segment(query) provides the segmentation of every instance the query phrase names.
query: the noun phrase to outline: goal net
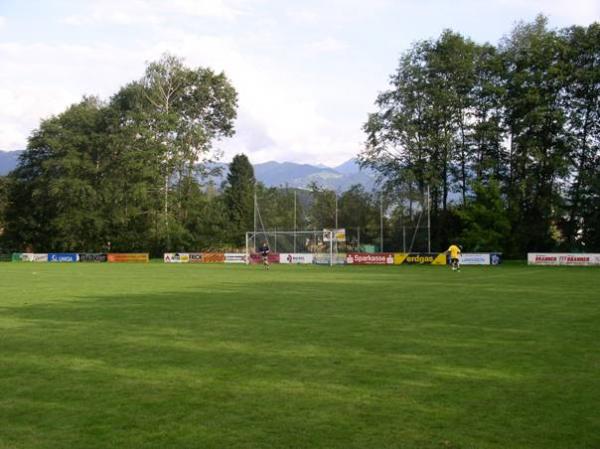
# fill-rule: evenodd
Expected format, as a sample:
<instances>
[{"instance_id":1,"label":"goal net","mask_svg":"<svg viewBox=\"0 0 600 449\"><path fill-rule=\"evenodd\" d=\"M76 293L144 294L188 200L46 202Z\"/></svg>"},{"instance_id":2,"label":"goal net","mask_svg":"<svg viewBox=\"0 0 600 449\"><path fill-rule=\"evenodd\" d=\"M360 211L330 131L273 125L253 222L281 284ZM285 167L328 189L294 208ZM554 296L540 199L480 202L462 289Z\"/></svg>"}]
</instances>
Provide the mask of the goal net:
<instances>
[{"instance_id":1,"label":"goal net","mask_svg":"<svg viewBox=\"0 0 600 449\"><path fill-rule=\"evenodd\" d=\"M271 256L279 259L272 262L287 263L312 263L330 265L341 263L338 249L341 238L339 230L327 230L297 231L264 230L246 232L246 258L248 262L256 261L262 245L266 242L271 252Z\"/></svg>"}]
</instances>

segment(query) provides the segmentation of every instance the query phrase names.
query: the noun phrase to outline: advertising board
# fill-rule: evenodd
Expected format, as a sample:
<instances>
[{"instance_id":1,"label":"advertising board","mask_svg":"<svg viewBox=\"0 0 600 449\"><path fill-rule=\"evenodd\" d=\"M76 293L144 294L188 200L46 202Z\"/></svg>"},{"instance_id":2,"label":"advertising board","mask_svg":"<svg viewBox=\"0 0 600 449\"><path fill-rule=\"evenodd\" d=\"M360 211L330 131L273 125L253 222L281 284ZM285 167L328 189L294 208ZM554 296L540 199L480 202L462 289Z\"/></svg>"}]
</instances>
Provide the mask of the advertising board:
<instances>
[{"instance_id":1,"label":"advertising board","mask_svg":"<svg viewBox=\"0 0 600 449\"><path fill-rule=\"evenodd\" d=\"M105 253L80 253L79 256L79 262L92 263L100 263L107 262L107 254Z\"/></svg>"},{"instance_id":2,"label":"advertising board","mask_svg":"<svg viewBox=\"0 0 600 449\"><path fill-rule=\"evenodd\" d=\"M224 253L202 253L202 262L205 263L224 263L225 261L225 257Z\"/></svg>"},{"instance_id":3,"label":"advertising board","mask_svg":"<svg viewBox=\"0 0 600 449\"><path fill-rule=\"evenodd\" d=\"M324 229L323 232L323 242L328 242L332 239L329 237L333 237L334 242L342 243L346 241L346 231L343 227L339 229Z\"/></svg>"},{"instance_id":4,"label":"advertising board","mask_svg":"<svg viewBox=\"0 0 600 449\"><path fill-rule=\"evenodd\" d=\"M107 258L108 262L113 263L145 263L149 262L149 253L108 253Z\"/></svg>"},{"instance_id":5,"label":"advertising board","mask_svg":"<svg viewBox=\"0 0 600 449\"><path fill-rule=\"evenodd\" d=\"M429 265L446 265L446 253L394 253L394 264L397 265L406 264Z\"/></svg>"},{"instance_id":6,"label":"advertising board","mask_svg":"<svg viewBox=\"0 0 600 449\"><path fill-rule=\"evenodd\" d=\"M48 262L48 254L46 253L20 253L20 261L27 262Z\"/></svg>"},{"instance_id":7,"label":"advertising board","mask_svg":"<svg viewBox=\"0 0 600 449\"><path fill-rule=\"evenodd\" d=\"M242 253L225 253L224 258L225 256L225 263L230 263L245 264L246 262L246 255Z\"/></svg>"},{"instance_id":8,"label":"advertising board","mask_svg":"<svg viewBox=\"0 0 600 449\"><path fill-rule=\"evenodd\" d=\"M528 253L528 265L535 265L566 266L600 266L600 254L584 253Z\"/></svg>"},{"instance_id":9,"label":"advertising board","mask_svg":"<svg viewBox=\"0 0 600 449\"><path fill-rule=\"evenodd\" d=\"M48 262L55 263L73 263L79 261L79 253L48 253Z\"/></svg>"},{"instance_id":10,"label":"advertising board","mask_svg":"<svg viewBox=\"0 0 600 449\"><path fill-rule=\"evenodd\" d=\"M461 265L491 265L491 260L490 253L462 253L459 257L459 261Z\"/></svg>"},{"instance_id":11,"label":"advertising board","mask_svg":"<svg viewBox=\"0 0 600 449\"><path fill-rule=\"evenodd\" d=\"M314 260L314 255L310 253L280 253L279 256L279 262L283 264L312 264Z\"/></svg>"},{"instance_id":12,"label":"advertising board","mask_svg":"<svg viewBox=\"0 0 600 449\"><path fill-rule=\"evenodd\" d=\"M188 253L189 259L189 263L202 263L203 261L203 257L202 253Z\"/></svg>"},{"instance_id":13,"label":"advertising board","mask_svg":"<svg viewBox=\"0 0 600 449\"><path fill-rule=\"evenodd\" d=\"M258 253L254 253L250 255L250 263L254 264L258 264L263 263L262 256L262 255ZM272 264L278 263L280 262L280 258L279 253L269 253L268 258L269 263Z\"/></svg>"},{"instance_id":14,"label":"advertising board","mask_svg":"<svg viewBox=\"0 0 600 449\"><path fill-rule=\"evenodd\" d=\"M13 259L12 258L11 254L0 254L0 262L9 262Z\"/></svg>"},{"instance_id":15,"label":"advertising board","mask_svg":"<svg viewBox=\"0 0 600 449\"><path fill-rule=\"evenodd\" d=\"M329 253L316 253L313 257L313 263L319 265L343 265L347 263L346 258L347 260L347 253L339 253L330 255Z\"/></svg>"},{"instance_id":16,"label":"advertising board","mask_svg":"<svg viewBox=\"0 0 600 449\"><path fill-rule=\"evenodd\" d=\"M167 263L189 263L190 258L188 253L165 253L163 257L164 262Z\"/></svg>"},{"instance_id":17,"label":"advertising board","mask_svg":"<svg viewBox=\"0 0 600 449\"><path fill-rule=\"evenodd\" d=\"M348 253L346 257L346 263L351 264L358 265L356 264L365 265L394 265L394 253Z\"/></svg>"}]
</instances>

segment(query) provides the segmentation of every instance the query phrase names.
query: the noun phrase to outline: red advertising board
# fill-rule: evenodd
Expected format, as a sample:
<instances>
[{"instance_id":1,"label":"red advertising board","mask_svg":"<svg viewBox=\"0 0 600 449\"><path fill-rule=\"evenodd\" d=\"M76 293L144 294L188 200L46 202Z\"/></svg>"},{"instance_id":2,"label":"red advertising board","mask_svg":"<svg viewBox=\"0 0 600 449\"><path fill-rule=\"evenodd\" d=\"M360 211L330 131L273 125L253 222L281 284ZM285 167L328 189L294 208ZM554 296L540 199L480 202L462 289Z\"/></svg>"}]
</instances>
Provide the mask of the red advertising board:
<instances>
[{"instance_id":1,"label":"red advertising board","mask_svg":"<svg viewBox=\"0 0 600 449\"><path fill-rule=\"evenodd\" d=\"M377 265L394 265L394 253L348 253L346 257L346 264Z\"/></svg>"},{"instance_id":2,"label":"red advertising board","mask_svg":"<svg viewBox=\"0 0 600 449\"><path fill-rule=\"evenodd\" d=\"M252 253L250 257L250 263L256 264L259 263L263 263L262 255L258 253ZM280 258L279 253L269 253L268 258L269 263L271 264L278 263L280 262Z\"/></svg>"}]
</instances>

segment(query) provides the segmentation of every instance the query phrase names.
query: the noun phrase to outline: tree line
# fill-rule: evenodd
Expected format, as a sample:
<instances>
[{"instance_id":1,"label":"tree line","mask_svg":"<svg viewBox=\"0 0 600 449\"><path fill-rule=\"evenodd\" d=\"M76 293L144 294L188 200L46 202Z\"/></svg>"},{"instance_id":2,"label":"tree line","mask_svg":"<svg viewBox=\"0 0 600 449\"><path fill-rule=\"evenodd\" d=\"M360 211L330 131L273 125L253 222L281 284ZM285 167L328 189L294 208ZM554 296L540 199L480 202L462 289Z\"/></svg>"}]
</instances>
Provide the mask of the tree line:
<instances>
[{"instance_id":1,"label":"tree line","mask_svg":"<svg viewBox=\"0 0 600 449\"><path fill-rule=\"evenodd\" d=\"M471 250L500 250L511 256L522 256L526 251L539 250L600 251L600 23L585 27L575 26L559 30L549 29L545 17L539 15L534 22L518 24L497 46L477 43L453 31L444 31L439 38L417 42L402 55L396 72L391 76L389 89L377 96L377 111L370 115L364 127L367 137L367 147L360 155L362 164L378 171L387 192L395 198L404 222L413 225L423 209L428 187L430 192L433 247L443 248L451 241L458 241Z\"/></svg>"},{"instance_id":2,"label":"tree line","mask_svg":"<svg viewBox=\"0 0 600 449\"><path fill-rule=\"evenodd\" d=\"M359 157L361 164L377 172L382 191L374 193L356 185L344 192L334 192L312 184L309 189L269 188L256 181L249 159L241 153L234 158L223 186L212 181L219 155L214 143L233 134L238 95L226 75L204 67L188 68L181 59L167 54L147 66L143 76L123 87L107 101L88 96L62 113L42 121L32 135L16 169L0 181L0 248L4 251L147 251L151 252L242 249L245 232L254 229L254 200L258 198L263 226L270 230L349 228L348 240L379 244L382 233L385 250L426 249L428 217L431 223L431 248L438 251L454 240L473 251L502 251L511 258L532 250L600 251L600 24L551 30L542 15L533 22L519 24L497 45L479 44L455 32L445 31L437 38L414 43L401 57L388 89L380 94L364 128L368 140Z\"/></svg>"},{"instance_id":3,"label":"tree line","mask_svg":"<svg viewBox=\"0 0 600 449\"><path fill-rule=\"evenodd\" d=\"M0 177L0 252L19 251L145 251L158 255L165 251L235 250L245 245L244 233L254 228L254 195L258 199L264 222L269 230L320 229L334 226L333 211L324 211L324 202L333 194L314 185L310 192L286 188L269 188L256 181L252 165L243 153L233 157L224 185L215 185L216 159L220 156L214 149L215 141L233 135L237 104L237 93L225 75L206 68L189 68L178 58L167 54L157 61L148 64L143 77L126 85L107 101L88 96L59 114L44 120L32 134L15 170L5 177ZM339 199L356 207L368 207L369 194L358 185Z\"/></svg>"}]
</instances>

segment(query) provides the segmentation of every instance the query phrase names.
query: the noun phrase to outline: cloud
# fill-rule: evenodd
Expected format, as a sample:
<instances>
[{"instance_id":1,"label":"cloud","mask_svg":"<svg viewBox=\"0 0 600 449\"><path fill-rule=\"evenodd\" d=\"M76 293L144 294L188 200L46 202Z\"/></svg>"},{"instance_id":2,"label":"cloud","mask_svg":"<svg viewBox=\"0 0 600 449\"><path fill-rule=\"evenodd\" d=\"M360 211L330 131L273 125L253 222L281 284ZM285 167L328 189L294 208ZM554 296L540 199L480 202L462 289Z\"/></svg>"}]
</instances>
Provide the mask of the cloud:
<instances>
[{"instance_id":1,"label":"cloud","mask_svg":"<svg viewBox=\"0 0 600 449\"><path fill-rule=\"evenodd\" d=\"M328 37L321 40L315 41L310 43L305 46L308 52L312 54L333 53L338 52L347 48L347 44L339 40L332 37Z\"/></svg>"},{"instance_id":2,"label":"cloud","mask_svg":"<svg viewBox=\"0 0 600 449\"><path fill-rule=\"evenodd\" d=\"M254 163L269 160L330 161L332 152L338 154L332 158L339 162L339 151L351 152L357 145L348 146L348 141L326 137L331 133L338 133L333 122L322 113L320 105L322 101L319 90L305 83L302 75L282 66L275 60L248 55L234 38L211 36L200 36L171 29L167 34L172 39L162 41L153 52L158 55L163 51L176 48L178 55L186 56L186 62L190 65L202 65L225 71L232 81L239 94L240 115L237 123L238 135L233 139L219 144L228 158L239 152L249 153Z\"/></svg>"},{"instance_id":3,"label":"cloud","mask_svg":"<svg viewBox=\"0 0 600 449\"><path fill-rule=\"evenodd\" d=\"M0 30L2 30L6 24L7 20L5 17L1 16L0 17Z\"/></svg>"},{"instance_id":4,"label":"cloud","mask_svg":"<svg viewBox=\"0 0 600 449\"><path fill-rule=\"evenodd\" d=\"M216 19L233 20L242 14L242 10L230 2L233 0L171 0L167 2L160 0L102 0L94 2L86 7L84 12L63 17L62 22L71 25L80 26L92 24L126 25L141 24L157 25L167 23L170 16L201 17Z\"/></svg>"}]
</instances>

